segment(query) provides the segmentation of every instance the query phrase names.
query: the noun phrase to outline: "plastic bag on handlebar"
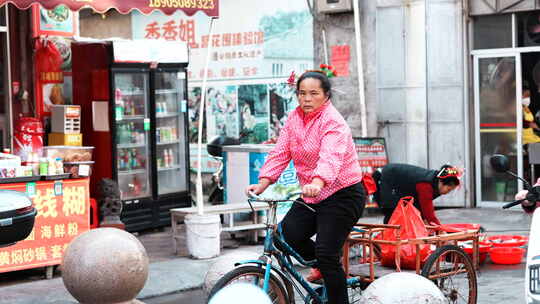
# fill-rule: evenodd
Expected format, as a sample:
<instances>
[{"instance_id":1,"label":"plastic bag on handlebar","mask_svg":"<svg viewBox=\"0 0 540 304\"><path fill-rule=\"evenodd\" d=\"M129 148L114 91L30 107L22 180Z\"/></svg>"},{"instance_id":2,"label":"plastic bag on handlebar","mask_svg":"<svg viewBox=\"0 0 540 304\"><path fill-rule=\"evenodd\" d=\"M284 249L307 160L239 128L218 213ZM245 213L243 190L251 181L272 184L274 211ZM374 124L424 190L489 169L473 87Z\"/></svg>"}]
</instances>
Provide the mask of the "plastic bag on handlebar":
<instances>
[{"instance_id":1,"label":"plastic bag on handlebar","mask_svg":"<svg viewBox=\"0 0 540 304\"><path fill-rule=\"evenodd\" d=\"M405 197L400 199L390 219L388 224L395 225L400 225L399 235L399 239L403 240L408 239L414 239L428 236L428 232L422 219L419 210L413 206L414 199L411 197ZM383 266L396 267L396 254L400 254L400 265L402 269L416 269L416 246L408 244L399 247L399 252L396 252L397 246L381 244L381 263ZM387 228L382 234L382 239L389 241L396 241L398 230ZM420 252L419 252L421 264L423 264L431 252L430 245L419 245Z\"/></svg>"}]
</instances>

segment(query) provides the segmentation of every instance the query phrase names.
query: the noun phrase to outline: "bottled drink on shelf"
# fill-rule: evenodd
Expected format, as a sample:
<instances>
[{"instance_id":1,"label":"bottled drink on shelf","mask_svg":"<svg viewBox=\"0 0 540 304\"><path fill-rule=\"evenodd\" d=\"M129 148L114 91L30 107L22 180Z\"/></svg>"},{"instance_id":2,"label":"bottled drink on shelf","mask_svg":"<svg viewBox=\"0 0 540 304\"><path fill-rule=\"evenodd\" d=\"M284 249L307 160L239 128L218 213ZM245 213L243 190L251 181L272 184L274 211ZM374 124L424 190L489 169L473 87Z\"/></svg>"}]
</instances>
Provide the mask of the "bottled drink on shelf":
<instances>
[{"instance_id":1,"label":"bottled drink on shelf","mask_svg":"<svg viewBox=\"0 0 540 304\"><path fill-rule=\"evenodd\" d=\"M131 152L131 160L132 164L131 165L133 169L135 169L139 168L138 155L137 149L132 149Z\"/></svg>"},{"instance_id":2,"label":"bottled drink on shelf","mask_svg":"<svg viewBox=\"0 0 540 304\"><path fill-rule=\"evenodd\" d=\"M171 128L169 127L164 128L166 129L166 141L169 142L171 141Z\"/></svg>"},{"instance_id":3,"label":"bottled drink on shelf","mask_svg":"<svg viewBox=\"0 0 540 304\"><path fill-rule=\"evenodd\" d=\"M161 141L163 142L167 142L167 129L166 127L162 127L160 128L161 132Z\"/></svg>"},{"instance_id":4,"label":"bottled drink on shelf","mask_svg":"<svg viewBox=\"0 0 540 304\"><path fill-rule=\"evenodd\" d=\"M119 151L117 164L118 168L118 170L123 170L125 169L124 154L125 153L123 149L120 149Z\"/></svg>"},{"instance_id":5,"label":"bottled drink on shelf","mask_svg":"<svg viewBox=\"0 0 540 304\"><path fill-rule=\"evenodd\" d=\"M122 118L118 117L124 113L124 106L123 95L120 89L118 87L115 91L115 104L116 108L115 113L117 115L117 119L121 119Z\"/></svg>"},{"instance_id":6,"label":"bottled drink on shelf","mask_svg":"<svg viewBox=\"0 0 540 304\"><path fill-rule=\"evenodd\" d=\"M138 135L138 143L140 144L144 144L145 142L145 134L143 132L139 132Z\"/></svg>"},{"instance_id":7,"label":"bottled drink on shelf","mask_svg":"<svg viewBox=\"0 0 540 304\"><path fill-rule=\"evenodd\" d=\"M168 111L167 107L167 103L165 102L163 102L162 108L164 113L166 114Z\"/></svg>"},{"instance_id":8,"label":"bottled drink on shelf","mask_svg":"<svg viewBox=\"0 0 540 304\"><path fill-rule=\"evenodd\" d=\"M165 148L163 151L164 167L169 167L170 165L170 158L168 152L167 148L166 150Z\"/></svg>"},{"instance_id":9,"label":"bottled drink on shelf","mask_svg":"<svg viewBox=\"0 0 540 304\"><path fill-rule=\"evenodd\" d=\"M136 143L136 136L134 136L136 131L134 123L131 123L129 124L130 128L129 127L130 131L129 134L131 143Z\"/></svg>"},{"instance_id":10,"label":"bottled drink on shelf","mask_svg":"<svg viewBox=\"0 0 540 304\"><path fill-rule=\"evenodd\" d=\"M123 126L122 124L118 124L116 134L117 134L116 138L116 142L119 144L123 143Z\"/></svg>"},{"instance_id":11,"label":"bottled drink on shelf","mask_svg":"<svg viewBox=\"0 0 540 304\"><path fill-rule=\"evenodd\" d=\"M56 164L55 159L51 158L49 158L48 161L48 175L56 175Z\"/></svg>"},{"instance_id":12,"label":"bottled drink on shelf","mask_svg":"<svg viewBox=\"0 0 540 304\"><path fill-rule=\"evenodd\" d=\"M40 159L39 168L39 175L48 175L48 162L47 158L42 158Z\"/></svg>"},{"instance_id":13,"label":"bottled drink on shelf","mask_svg":"<svg viewBox=\"0 0 540 304\"><path fill-rule=\"evenodd\" d=\"M169 149L168 156L169 154L169 167L175 166L173 165L175 164L174 155L172 149Z\"/></svg>"},{"instance_id":14,"label":"bottled drink on shelf","mask_svg":"<svg viewBox=\"0 0 540 304\"><path fill-rule=\"evenodd\" d=\"M124 104L124 115L129 115L130 100L129 99L125 101Z\"/></svg>"},{"instance_id":15,"label":"bottled drink on shelf","mask_svg":"<svg viewBox=\"0 0 540 304\"><path fill-rule=\"evenodd\" d=\"M141 194L142 190L142 185L140 181L137 177L136 174L133 179L133 195L135 196L139 196Z\"/></svg>"},{"instance_id":16,"label":"bottled drink on shelf","mask_svg":"<svg viewBox=\"0 0 540 304\"><path fill-rule=\"evenodd\" d=\"M156 139L158 143L162 141L161 136L161 128L157 127L156 130Z\"/></svg>"},{"instance_id":17,"label":"bottled drink on shelf","mask_svg":"<svg viewBox=\"0 0 540 304\"><path fill-rule=\"evenodd\" d=\"M129 170L131 167L131 157L130 152L131 151L128 150L124 151L124 169Z\"/></svg>"},{"instance_id":18,"label":"bottled drink on shelf","mask_svg":"<svg viewBox=\"0 0 540 304\"><path fill-rule=\"evenodd\" d=\"M56 174L64 174L64 172L63 159L59 157L58 156L55 160L56 164Z\"/></svg>"},{"instance_id":19,"label":"bottled drink on shelf","mask_svg":"<svg viewBox=\"0 0 540 304\"><path fill-rule=\"evenodd\" d=\"M171 136L172 140L174 140L178 139L177 134L177 129L176 127L172 127L171 130Z\"/></svg>"},{"instance_id":20,"label":"bottled drink on shelf","mask_svg":"<svg viewBox=\"0 0 540 304\"><path fill-rule=\"evenodd\" d=\"M136 115L136 108L135 103L132 99L131 101L131 115Z\"/></svg>"}]
</instances>

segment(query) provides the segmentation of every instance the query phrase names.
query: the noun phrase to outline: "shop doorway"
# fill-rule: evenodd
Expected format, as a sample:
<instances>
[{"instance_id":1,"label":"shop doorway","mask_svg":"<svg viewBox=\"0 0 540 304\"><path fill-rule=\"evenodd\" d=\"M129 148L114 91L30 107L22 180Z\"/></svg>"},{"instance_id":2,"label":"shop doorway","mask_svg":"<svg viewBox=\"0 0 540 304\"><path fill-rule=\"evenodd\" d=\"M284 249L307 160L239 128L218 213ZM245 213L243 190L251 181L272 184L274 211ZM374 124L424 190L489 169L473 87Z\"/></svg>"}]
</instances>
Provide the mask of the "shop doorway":
<instances>
[{"instance_id":1,"label":"shop doorway","mask_svg":"<svg viewBox=\"0 0 540 304\"><path fill-rule=\"evenodd\" d=\"M523 153L521 133L522 123L521 119L522 115L521 98L522 94L521 54L514 50L474 55L475 128L476 134L475 139L477 205L483 207L500 207L502 203L512 201L515 193L521 188L521 184L506 175L497 173L492 169L489 163L490 156L497 153L507 155L511 162L511 170L523 177Z\"/></svg>"},{"instance_id":2,"label":"shop doorway","mask_svg":"<svg viewBox=\"0 0 540 304\"><path fill-rule=\"evenodd\" d=\"M489 157L497 153L507 155L511 162L511 170L533 184L540 175L540 47L528 47L530 48L481 51L474 51L474 75L476 150L476 173L477 205L487 207L500 207L502 203L512 201L516 192L523 187L522 183L506 175L494 172L489 165Z\"/></svg>"}]
</instances>

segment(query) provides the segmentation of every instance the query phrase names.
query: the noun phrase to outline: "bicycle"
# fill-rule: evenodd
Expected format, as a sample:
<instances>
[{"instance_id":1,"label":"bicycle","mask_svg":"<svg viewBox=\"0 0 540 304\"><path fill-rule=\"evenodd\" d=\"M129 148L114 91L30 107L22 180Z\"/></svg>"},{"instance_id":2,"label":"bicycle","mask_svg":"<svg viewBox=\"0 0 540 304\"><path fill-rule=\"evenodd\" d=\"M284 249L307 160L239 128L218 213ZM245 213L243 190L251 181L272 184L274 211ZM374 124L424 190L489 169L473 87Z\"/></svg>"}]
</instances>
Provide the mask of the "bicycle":
<instances>
[{"instance_id":1,"label":"bicycle","mask_svg":"<svg viewBox=\"0 0 540 304\"><path fill-rule=\"evenodd\" d=\"M312 267L316 264L316 260L306 261L286 243L281 232L281 226L277 223L276 210L279 203L290 202L299 203L314 212L316 211L300 200L292 198L301 193L290 193L285 199L265 199L253 194L248 200L250 207L252 202L267 202L270 206L266 222L266 232L263 255L257 260L248 260L237 263L237 267L218 280L210 292L208 300L216 293L229 284L249 282L262 288L269 297L273 303L295 303L295 290L299 293L306 304L319 303L327 303L326 289L324 285L313 285L306 281L303 277L295 268L291 258L292 256L302 265L306 267ZM347 285L350 303L359 303L363 285L359 277L347 278ZM305 293L299 288L302 287Z\"/></svg>"}]
</instances>

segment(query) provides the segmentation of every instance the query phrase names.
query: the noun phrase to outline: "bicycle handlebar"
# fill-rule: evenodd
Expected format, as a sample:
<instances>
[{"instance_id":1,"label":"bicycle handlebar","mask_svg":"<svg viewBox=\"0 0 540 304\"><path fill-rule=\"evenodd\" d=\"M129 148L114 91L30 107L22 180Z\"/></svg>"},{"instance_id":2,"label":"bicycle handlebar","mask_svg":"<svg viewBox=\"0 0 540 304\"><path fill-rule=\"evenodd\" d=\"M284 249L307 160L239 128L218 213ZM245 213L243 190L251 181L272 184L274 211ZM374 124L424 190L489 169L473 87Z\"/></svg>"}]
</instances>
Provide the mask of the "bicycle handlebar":
<instances>
[{"instance_id":1,"label":"bicycle handlebar","mask_svg":"<svg viewBox=\"0 0 540 304\"><path fill-rule=\"evenodd\" d=\"M261 202L274 203L292 201L293 196L294 197L302 194L302 192L298 191L293 192L288 194L285 198L278 199L270 198L263 198L256 194L250 191L249 193L248 191L248 202L250 203L253 201ZM301 204L310 210L316 213L315 209L314 209L304 202L301 200L297 199L293 201L300 203Z\"/></svg>"},{"instance_id":2,"label":"bicycle handlebar","mask_svg":"<svg viewBox=\"0 0 540 304\"><path fill-rule=\"evenodd\" d=\"M249 193L248 191L248 199L253 201L266 202L280 202L291 201L293 197L297 196L302 194L302 192L294 192L290 193L284 198L274 199L276 198L264 198L250 191Z\"/></svg>"},{"instance_id":3,"label":"bicycle handlebar","mask_svg":"<svg viewBox=\"0 0 540 304\"><path fill-rule=\"evenodd\" d=\"M523 199L515 201L514 202L508 203L502 206L504 207L501 208L506 209L507 209L519 204L520 204L525 200Z\"/></svg>"},{"instance_id":4,"label":"bicycle handlebar","mask_svg":"<svg viewBox=\"0 0 540 304\"><path fill-rule=\"evenodd\" d=\"M539 201L540 201L540 186L532 186L528 191L525 198L523 199L517 200L513 202L503 205L502 209L507 209L520 204L525 201L533 202L535 203Z\"/></svg>"}]
</instances>

